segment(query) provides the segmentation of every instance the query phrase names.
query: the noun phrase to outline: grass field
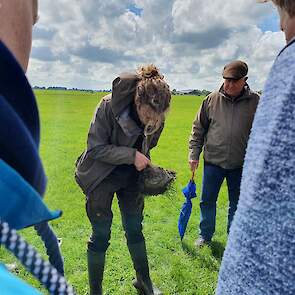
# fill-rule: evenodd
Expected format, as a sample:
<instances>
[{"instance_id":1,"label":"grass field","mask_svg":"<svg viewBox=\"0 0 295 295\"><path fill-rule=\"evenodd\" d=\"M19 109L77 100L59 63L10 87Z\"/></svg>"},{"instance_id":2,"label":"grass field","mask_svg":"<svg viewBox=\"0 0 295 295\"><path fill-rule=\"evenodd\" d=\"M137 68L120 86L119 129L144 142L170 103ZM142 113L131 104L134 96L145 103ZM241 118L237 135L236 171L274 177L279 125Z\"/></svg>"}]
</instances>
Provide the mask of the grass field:
<instances>
[{"instance_id":1,"label":"grass field","mask_svg":"<svg viewBox=\"0 0 295 295\"><path fill-rule=\"evenodd\" d=\"M155 164L175 170L177 174L177 180L171 190L165 195L146 198L144 217L144 231L148 248L151 276L155 284L167 295L181 295L214 294L221 260L226 241L227 197L225 184L223 184L218 203L216 233L211 247L205 247L199 250L194 249L194 242L198 233L199 211L199 198L193 200L193 211L183 243L180 242L177 230L177 222L181 206L184 200L181 190L187 183L190 177L190 173L187 162L188 139L193 119L203 98L195 96L174 96L171 109L167 118L166 126L163 132L157 148L152 151L152 160ZM48 186L45 198L46 202L51 209L60 209L64 212L61 218L51 223L58 237L62 238L62 250L65 260L65 268L66 276L78 294L87 294L88 290L86 256L86 242L90 233L90 225L85 213L84 197L74 180L74 164L77 157L85 147L87 131L96 105L103 94L94 93L53 91L36 91L39 106L41 119L41 154L48 178ZM137 294L133 288L131 282L134 277L133 267L128 252L122 227L116 198L113 204L114 219L113 219L111 244L107 253L107 260L103 285L105 294ZM21 234L43 254L44 249L33 229L25 229ZM45 292L36 280L19 266L18 275ZM0 248L0 260L9 263L16 260L5 251ZM197 190L200 195L202 165L197 172Z\"/></svg>"}]
</instances>

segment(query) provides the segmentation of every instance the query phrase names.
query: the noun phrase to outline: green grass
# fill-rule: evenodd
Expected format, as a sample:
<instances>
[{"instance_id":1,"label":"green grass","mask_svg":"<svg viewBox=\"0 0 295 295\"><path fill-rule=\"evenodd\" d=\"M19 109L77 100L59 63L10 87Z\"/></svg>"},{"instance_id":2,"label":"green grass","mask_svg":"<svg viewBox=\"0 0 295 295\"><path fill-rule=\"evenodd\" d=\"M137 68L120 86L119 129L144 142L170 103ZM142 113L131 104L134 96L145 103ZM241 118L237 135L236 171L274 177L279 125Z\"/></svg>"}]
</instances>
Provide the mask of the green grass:
<instances>
[{"instance_id":1,"label":"green grass","mask_svg":"<svg viewBox=\"0 0 295 295\"><path fill-rule=\"evenodd\" d=\"M177 230L177 222L180 209L184 200L181 190L187 183L190 177L190 173L187 162L188 140L192 122L203 97L189 96L174 96L166 124L157 148L152 151L152 160L154 164L173 169L177 172L177 180L171 190L165 195L146 198L144 216L144 229L150 262L151 276L154 282L166 294L181 295L214 294L222 255L226 240L227 197L225 184L223 184L218 201L217 218L217 225L212 247L205 247L199 250L194 249L194 242L198 234L199 212L199 198L193 200L193 210L183 244L181 244ZM85 201L84 197L74 180L74 164L77 157L84 149L89 125L96 106L103 94L95 93L52 91L36 91L41 117L41 154L48 178L48 186L45 198L46 202L51 209L60 209L64 212L61 218L51 223L58 236L63 239L62 250L65 260L65 268L66 276L78 294L87 294L88 290L86 256L86 244L90 231L90 225L85 213ZM116 198L113 204L114 217L113 222L111 244L107 253L107 259L103 285L105 294L137 294L133 288L131 282L134 277L134 272L125 241ZM32 229L22 230L22 235L43 254L44 249L38 237ZM38 282L19 265L19 276L45 292ZM3 249L0 249L0 260L9 263L16 260ZM202 164L197 173L197 191L200 196L202 169Z\"/></svg>"}]
</instances>

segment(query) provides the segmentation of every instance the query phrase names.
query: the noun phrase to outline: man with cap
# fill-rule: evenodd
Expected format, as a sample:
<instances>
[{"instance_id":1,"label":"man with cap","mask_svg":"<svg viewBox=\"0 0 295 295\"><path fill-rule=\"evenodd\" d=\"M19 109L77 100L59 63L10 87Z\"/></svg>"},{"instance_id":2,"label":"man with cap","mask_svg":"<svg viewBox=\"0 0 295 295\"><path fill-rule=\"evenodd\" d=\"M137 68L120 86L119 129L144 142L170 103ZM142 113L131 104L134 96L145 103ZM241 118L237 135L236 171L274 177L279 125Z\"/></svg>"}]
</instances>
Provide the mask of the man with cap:
<instances>
[{"instance_id":1,"label":"man with cap","mask_svg":"<svg viewBox=\"0 0 295 295\"><path fill-rule=\"evenodd\" d=\"M200 154L204 148L204 165L202 191L200 205L200 234L199 239L195 242L198 247L210 242L215 231L216 215L216 204L221 185L225 178L227 182L229 200L227 233L228 232L236 210L239 198L243 163L248 139L259 98L258 94L251 91L247 83L248 66L245 62L237 60L226 65L223 70L223 74L224 82L218 91L213 92L205 98L199 110L193 123L191 134L189 141L189 164L193 173L198 167Z\"/></svg>"}]
</instances>

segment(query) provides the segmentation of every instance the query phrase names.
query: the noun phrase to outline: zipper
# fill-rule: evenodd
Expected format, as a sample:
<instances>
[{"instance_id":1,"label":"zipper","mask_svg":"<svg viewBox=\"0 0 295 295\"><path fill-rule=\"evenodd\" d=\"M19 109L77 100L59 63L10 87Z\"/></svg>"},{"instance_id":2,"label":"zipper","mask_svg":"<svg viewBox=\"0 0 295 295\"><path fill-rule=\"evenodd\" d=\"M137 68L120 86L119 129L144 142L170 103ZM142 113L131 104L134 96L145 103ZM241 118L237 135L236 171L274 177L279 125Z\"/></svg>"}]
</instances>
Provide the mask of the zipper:
<instances>
[{"instance_id":1,"label":"zipper","mask_svg":"<svg viewBox=\"0 0 295 295\"><path fill-rule=\"evenodd\" d=\"M142 134L143 138L142 145L142 149L141 153L142 153L147 156L148 149L148 145L147 140L148 138L145 134L145 133Z\"/></svg>"},{"instance_id":2,"label":"zipper","mask_svg":"<svg viewBox=\"0 0 295 295\"><path fill-rule=\"evenodd\" d=\"M231 102L232 106L231 109L232 107L231 114L231 118L230 133L229 143L228 154L228 162L230 163L231 146L232 144L232 132L233 120L234 106L234 102Z\"/></svg>"}]
</instances>

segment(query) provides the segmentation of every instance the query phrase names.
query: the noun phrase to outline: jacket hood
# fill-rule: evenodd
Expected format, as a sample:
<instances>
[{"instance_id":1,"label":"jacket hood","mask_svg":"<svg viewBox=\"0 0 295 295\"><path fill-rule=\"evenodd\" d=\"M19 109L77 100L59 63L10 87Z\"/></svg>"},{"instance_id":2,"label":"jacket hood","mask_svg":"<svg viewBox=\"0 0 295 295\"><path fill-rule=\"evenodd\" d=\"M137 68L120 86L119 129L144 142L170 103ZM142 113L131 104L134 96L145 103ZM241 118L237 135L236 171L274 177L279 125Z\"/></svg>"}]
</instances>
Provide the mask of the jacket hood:
<instances>
[{"instance_id":1,"label":"jacket hood","mask_svg":"<svg viewBox=\"0 0 295 295\"><path fill-rule=\"evenodd\" d=\"M116 117L123 112L130 103L133 102L135 95L137 84L137 83L140 79L138 75L135 73L123 73L113 81L112 86L112 97L111 104L112 110L115 116Z\"/></svg>"}]
</instances>

